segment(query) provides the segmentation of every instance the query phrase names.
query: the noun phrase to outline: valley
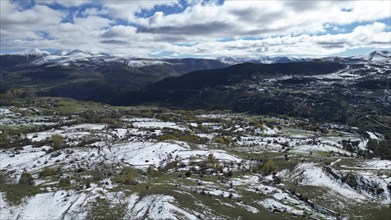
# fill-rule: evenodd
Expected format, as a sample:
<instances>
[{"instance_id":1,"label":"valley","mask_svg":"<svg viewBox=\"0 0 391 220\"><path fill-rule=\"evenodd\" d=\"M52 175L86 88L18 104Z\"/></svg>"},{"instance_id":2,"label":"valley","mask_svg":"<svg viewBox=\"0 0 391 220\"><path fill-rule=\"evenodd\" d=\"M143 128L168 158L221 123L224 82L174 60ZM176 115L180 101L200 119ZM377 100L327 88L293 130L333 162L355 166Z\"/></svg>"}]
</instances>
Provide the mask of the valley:
<instances>
[{"instance_id":1,"label":"valley","mask_svg":"<svg viewBox=\"0 0 391 220\"><path fill-rule=\"evenodd\" d=\"M153 106L116 107L98 103L59 98L30 98L9 101L0 108L1 121L0 204L0 217L8 219L95 219L110 218L141 219L147 218L186 219L220 218L229 219L289 219L293 217L300 219L314 218L319 219L379 219L390 214L391 196L391 161L371 156L373 152L367 145L371 140L377 142L385 139L383 134L342 124L317 122L293 117L260 115L237 113L227 110L182 110Z\"/></svg>"},{"instance_id":2,"label":"valley","mask_svg":"<svg viewBox=\"0 0 391 220\"><path fill-rule=\"evenodd\" d=\"M239 0L0 0L0 220L297 220L391 220L391 0L269 0L263 1Z\"/></svg>"},{"instance_id":3,"label":"valley","mask_svg":"<svg viewBox=\"0 0 391 220\"><path fill-rule=\"evenodd\" d=\"M391 156L390 109L391 98L389 53L383 51L360 57L309 59L284 59L262 60L267 63L243 63L230 66L218 60L198 59L150 59L128 58L70 50L55 55L38 51L21 54L1 56L0 123L0 217L6 219L279 219L381 219L391 214ZM224 62L235 62L225 57Z\"/></svg>"}]
</instances>

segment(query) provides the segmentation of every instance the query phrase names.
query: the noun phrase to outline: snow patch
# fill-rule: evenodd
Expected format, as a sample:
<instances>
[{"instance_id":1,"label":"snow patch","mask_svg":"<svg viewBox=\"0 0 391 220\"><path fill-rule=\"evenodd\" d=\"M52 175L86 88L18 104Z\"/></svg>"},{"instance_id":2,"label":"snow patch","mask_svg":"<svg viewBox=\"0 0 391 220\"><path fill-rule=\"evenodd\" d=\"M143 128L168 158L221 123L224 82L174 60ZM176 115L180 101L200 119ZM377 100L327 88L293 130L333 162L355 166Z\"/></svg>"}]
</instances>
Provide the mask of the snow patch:
<instances>
[{"instance_id":1,"label":"snow patch","mask_svg":"<svg viewBox=\"0 0 391 220\"><path fill-rule=\"evenodd\" d=\"M131 211L127 214L129 215L124 218L129 219L142 219L146 218L151 219L194 219L194 220L198 219L196 215L186 210L179 208L176 204L174 197L166 195L149 195L144 197L140 199L139 195L133 195L129 197L128 209Z\"/></svg>"},{"instance_id":2,"label":"snow patch","mask_svg":"<svg viewBox=\"0 0 391 220\"><path fill-rule=\"evenodd\" d=\"M298 165L290 176L293 180L297 180L300 184L305 185L323 187L328 188L328 189L337 193L345 198L350 200L361 201L368 199L367 197L355 191L348 186L347 185L343 185L338 182L334 180L328 175L319 167L312 163L304 163L299 165Z\"/></svg>"}]
</instances>

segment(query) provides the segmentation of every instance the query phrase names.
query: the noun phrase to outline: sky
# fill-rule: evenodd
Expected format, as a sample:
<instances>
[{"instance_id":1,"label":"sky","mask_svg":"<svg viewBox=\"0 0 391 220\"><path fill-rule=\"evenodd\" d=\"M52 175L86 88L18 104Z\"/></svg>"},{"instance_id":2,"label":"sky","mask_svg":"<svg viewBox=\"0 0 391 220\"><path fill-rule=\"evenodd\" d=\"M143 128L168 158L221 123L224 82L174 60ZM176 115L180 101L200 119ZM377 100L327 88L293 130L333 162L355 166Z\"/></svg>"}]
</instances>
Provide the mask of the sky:
<instances>
[{"instance_id":1,"label":"sky","mask_svg":"<svg viewBox=\"0 0 391 220\"><path fill-rule=\"evenodd\" d=\"M348 1L336 0L329 1L313 0L254 0L250 1L242 0L229 1L219 0L206 1L198 0L84 0L0 0L0 36L1 54L36 48L50 51L72 49L79 49L91 52L138 57L172 58L179 57L197 57L212 58L224 56L244 57L273 56L326 56L330 55L353 56L375 50L391 50L391 0L352 0Z\"/></svg>"}]
</instances>

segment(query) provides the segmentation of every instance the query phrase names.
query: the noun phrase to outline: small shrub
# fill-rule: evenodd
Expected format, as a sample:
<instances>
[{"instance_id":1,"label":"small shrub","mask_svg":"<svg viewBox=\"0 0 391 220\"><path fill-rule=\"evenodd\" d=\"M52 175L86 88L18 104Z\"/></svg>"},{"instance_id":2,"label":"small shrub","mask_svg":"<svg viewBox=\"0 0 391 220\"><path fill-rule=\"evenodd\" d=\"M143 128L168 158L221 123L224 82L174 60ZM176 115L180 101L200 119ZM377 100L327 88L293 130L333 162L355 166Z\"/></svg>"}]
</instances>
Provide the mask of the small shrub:
<instances>
[{"instance_id":1,"label":"small shrub","mask_svg":"<svg viewBox=\"0 0 391 220\"><path fill-rule=\"evenodd\" d=\"M157 169L152 166L149 166L147 170L147 173L151 176L155 176L153 177L158 176L160 175L160 173Z\"/></svg>"},{"instance_id":2,"label":"small shrub","mask_svg":"<svg viewBox=\"0 0 391 220\"><path fill-rule=\"evenodd\" d=\"M31 174L27 172L26 172L22 173L22 174L19 180L19 184L22 184L33 185L34 181L34 180Z\"/></svg>"},{"instance_id":3,"label":"small shrub","mask_svg":"<svg viewBox=\"0 0 391 220\"><path fill-rule=\"evenodd\" d=\"M85 172L87 170L84 168L78 168L76 172L79 173Z\"/></svg>"},{"instance_id":4,"label":"small shrub","mask_svg":"<svg viewBox=\"0 0 391 220\"><path fill-rule=\"evenodd\" d=\"M60 179L59 183L59 187L63 187L63 188L71 186L70 185L70 180L67 178L64 178Z\"/></svg>"},{"instance_id":5,"label":"small shrub","mask_svg":"<svg viewBox=\"0 0 391 220\"><path fill-rule=\"evenodd\" d=\"M59 171L53 168L49 167L44 167L40 174L41 178L42 177L52 176L58 174Z\"/></svg>"},{"instance_id":6,"label":"small shrub","mask_svg":"<svg viewBox=\"0 0 391 220\"><path fill-rule=\"evenodd\" d=\"M52 146L55 150L63 148L65 144L65 140L63 136L56 134L57 135L52 135L51 139L52 141Z\"/></svg>"},{"instance_id":7,"label":"small shrub","mask_svg":"<svg viewBox=\"0 0 391 220\"><path fill-rule=\"evenodd\" d=\"M5 184L9 182L10 180L9 176L5 173L0 173L0 184Z\"/></svg>"},{"instance_id":8,"label":"small shrub","mask_svg":"<svg viewBox=\"0 0 391 220\"><path fill-rule=\"evenodd\" d=\"M127 174L123 175L122 175L113 179L115 183L118 183L126 185L136 185L137 183L137 181L131 176L133 175Z\"/></svg>"},{"instance_id":9,"label":"small shrub","mask_svg":"<svg viewBox=\"0 0 391 220\"><path fill-rule=\"evenodd\" d=\"M214 138L214 141L217 143L224 144L225 141L224 140L222 137L218 137Z\"/></svg>"},{"instance_id":10,"label":"small shrub","mask_svg":"<svg viewBox=\"0 0 391 220\"><path fill-rule=\"evenodd\" d=\"M125 168L124 169L120 175L114 178L113 177L113 182L122 184L127 185L136 185L138 184L136 180L135 179L134 174L133 174L131 169Z\"/></svg>"},{"instance_id":11,"label":"small shrub","mask_svg":"<svg viewBox=\"0 0 391 220\"><path fill-rule=\"evenodd\" d=\"M99 181L105 178L105 176L103 172L98 169L96 169L92 171L91 176L92 174L92 179L95 181Z\"/></svg>"},{"instance_id":12,"label":"small shrub","mask_svg":"<svg viewBox=\"0 0 391 220\"><path fill-rule=\"evenodd\" d=\"M169 170L172 169L173 169L179 166L178 165L179 162L175 160L176 161L168 162L163 168L159 168L160 170L164 172Z\"/></svg>"},{"instance_id":13,"label":"small shrub","mask_svg":"<svg viewBox=\"0 0 391 220\"><path fill-rule=\"evenodd\" d=\"M192 174L190 170L186 172L185 175L185 176L189 178L189 176L190 178Z\"/></svg>"},{"instance_id":14,"label":"small shrub","mask_svg":"<svg viewBox=\"0 0 391 220\"><path fill-rule=\"evenodd\" d=\"M10 148L11 146L11 142L6 132L4 132L0 134L0 148Z\"/></svg>"},{"instance_id":15,"label":"small shrub","mask_svg":"<svg viewBox=\"0 0 391 220\"><path fill-rule=\"evenodd\" d=\"M228 145L232 143L233 142L232 138L228 136L223 136L225 137L218 137L214 138L214 140L216 143Z\"/></svg>"},{"instance_id":16,"label":"small shrub","mask_svg":"<svg viewBox=\"0 0 391 220\"><path fill-rule=\"evenodd\" d=\"M208 155L207 162L211 164L216 162L216 158L215 157L212 153Z\"/></svg>"},{"instance_id":17,"label":"small shrub","mask_svg":"<svg viewBox=\"0 0 391 220\"><path fill-rule=\"evenodd\" d=\"M224 173L224 176L227 177L232 177L233 175L233 174L232 170L228 170L230 171Z\"/></svg>"},{"instance_id":18,"label":"small shrub","mask_svg":"<svg viewBox=\"0 0 391 220\"><path fill-rule=\"evenodd\" d=\"M219 165L217 166L217 170L219 173L223 173L224 169L224 166L223 165Z\"/></svg>"},{"instance_id":19,"label":"small shrub","mask_svg":"<svg viewBox=\"0 0 391 220\"><path fill-rule=\"evenodd\" d=\"M264 175L268 175L273 172L274 172L276 168L275 164L273 160L269 160L263 165L262 170Z\"/></svg>"}]
</instances>

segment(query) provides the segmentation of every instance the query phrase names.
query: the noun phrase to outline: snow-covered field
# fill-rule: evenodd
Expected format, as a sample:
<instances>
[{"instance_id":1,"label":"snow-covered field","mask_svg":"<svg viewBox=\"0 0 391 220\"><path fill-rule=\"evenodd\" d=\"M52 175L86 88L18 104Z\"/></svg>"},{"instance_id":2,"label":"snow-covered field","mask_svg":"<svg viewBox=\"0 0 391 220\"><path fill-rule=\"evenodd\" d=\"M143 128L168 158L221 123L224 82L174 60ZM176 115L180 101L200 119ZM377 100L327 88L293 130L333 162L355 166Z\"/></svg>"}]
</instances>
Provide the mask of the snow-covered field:
<instances>
[{"instance_id":1,"label":"snow-covered field","mask_svg":"<svg viewBox=\"0 0 391 220\"><path fill-rule=\"evenodd\" d=\"M23 140L24 145L0 150L0 174L9 176L7 182L11 187L17 185L23 172L30 173L39 192L23 197L20 204L15 205L8 200L10 189L0 190L0 219L86 219L92 216L95 202L102 199L109 201L109 210L116 210L126 219L190 219L227 217L238 214L216 209L211 203L234 210L239 209L253 217L265 212L276 213L288 213L293 216L309 217L316 219L336 219L336 213L341 211L336 204L344 204L344 208L370 203L382 208L390 206L391 162L387 160L358 158L357 152L350 152L345 145L353 142L356 150L365 151L369 139L380 140L385 137L369 131L363 136L351 129L339 125L325 124L331 132L326 135L296 127L295 123L273 117L267 119L288 126L283 128L272 125L253 126L238 114L220 113L194 115L199 121L170 121L149 117L137 117L129 115L121 117L119 125L100 123L77 122L77 114L67 118L56 116L57 122L53 116L23 116L17 112L29 110L13 107L1 107L0 112L0 126L46 126L14 136ZM178 137L161 141L158 136L171 133L192 134L191 138L182 140ZM264 175L264 163L270 159L276 164L272 172ZM53 135L65 137L61 148L54 149ZM62 173L42 177L42 172L47 166ZM59 179L70 178L70 187L59 187ZM294 191L303 192L316 190L316 196L309 192L309 199ZM323 203L325 198L330 198L335 204ZM203 142L197 142L196 137L201 137ZM126 175L126 169L134 170Z\"/></svg>"},{"instance_id":2,"label":"snow-covered field","mask_svg":"<svg viewBox=\"0 0 391 220\"><path fill-rule=\"evenodd\" d=\"M0 192L0 218L13 220L20 219L35 219L39 220L44 219L84 219L88 218L88 211L91 207L91 203L97 198L101 196L99 188L95 188L88 191L80 193L73 191L65 191L61 190L53 192L38 194L27 199L23 204L16 206L9 205L4 198L4 194ZM191 211L180 208L174 197L170 196L157 194L141 197L137 194L126 196L121 193L111 193L106 191L103 198L117 201L113 204L126 206L124 219L142 219L146 218L151 219L198 219L199 213L194 210Z\"/></svg>"},{"instance_id":3,"label":"snow-covered field","mask_svg":"<svg viewBox=\"0 0 391 220\"><path fill-rule=\"evenodd\" d=\"M379 203L388 205L391 204L391 194L387 188L387 184L391 178L385 176L381 177L376 176L371 173L367 173L363 175L359 172L352 173L358 177L353 180L355 185L350 185L341 178L338 178L332 174L335 173L342 178L346 174L340 173L334 170L333 173L328 173L317 164L313 163L303 163L295 167L294 171L285 177L297 182L300 185L314 186L327 189L330 195L335 195L340 196L350 202L363 203L370 201L378 200ZM369 186L377 185L377 189L380 189L385 193L375 194L363 190Z\"/></svg>"}]
</instances>

